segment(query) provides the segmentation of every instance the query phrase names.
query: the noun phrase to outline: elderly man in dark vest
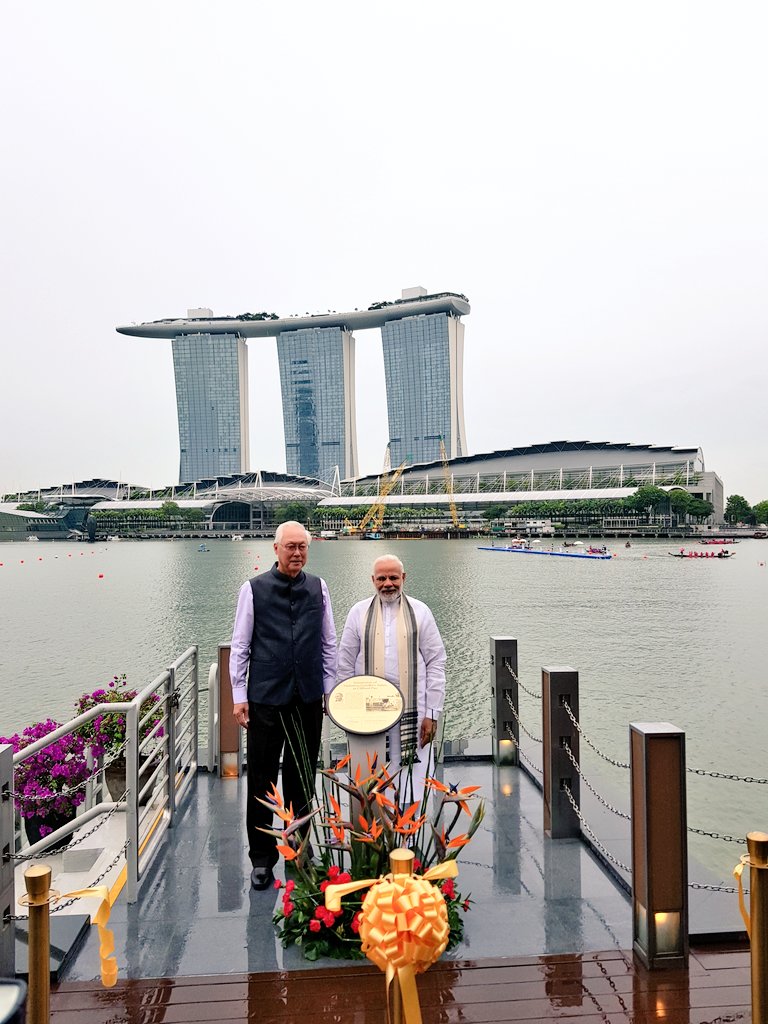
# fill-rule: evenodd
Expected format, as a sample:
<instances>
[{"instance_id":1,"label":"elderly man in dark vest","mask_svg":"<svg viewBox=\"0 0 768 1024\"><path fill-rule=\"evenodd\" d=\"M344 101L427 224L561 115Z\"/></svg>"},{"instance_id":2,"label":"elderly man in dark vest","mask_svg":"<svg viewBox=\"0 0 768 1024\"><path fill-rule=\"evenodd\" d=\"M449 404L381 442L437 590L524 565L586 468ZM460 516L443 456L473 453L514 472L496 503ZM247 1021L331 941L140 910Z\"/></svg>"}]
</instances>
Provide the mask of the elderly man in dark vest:
<instances>
[{"instance_id":1,"label":"elderly man in dark vest","mask_svg":"<svg viewBox=\"0 0 768 1024\"><path fill-rule=\"evenodd\" d=\"M231 647L230 666L235 720L247 730L247 832L252 865L251 886L259 891L273 884L273 868L278 859L275 838L259 830L272 827L272 812L259 802L276 782L282 753L282 792L286 808L292 804L296 818L308 813L314 791L316 766L321 737L324 694L334 686L336 671L336 637L329 593L324 580L304 572L311 537L301 523L290 521L277 527L274 546L277 560L271 569L242 585L239 594Z\"/></svg>"}]
</instances>

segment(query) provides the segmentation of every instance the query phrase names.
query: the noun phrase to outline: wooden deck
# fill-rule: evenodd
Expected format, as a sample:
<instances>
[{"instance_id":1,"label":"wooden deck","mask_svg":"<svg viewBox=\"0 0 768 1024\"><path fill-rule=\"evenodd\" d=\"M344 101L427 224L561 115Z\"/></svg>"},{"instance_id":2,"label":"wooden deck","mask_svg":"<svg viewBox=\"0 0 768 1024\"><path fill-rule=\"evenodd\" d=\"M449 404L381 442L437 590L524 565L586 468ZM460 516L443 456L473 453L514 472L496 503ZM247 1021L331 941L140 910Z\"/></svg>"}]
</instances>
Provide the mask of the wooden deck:
<instances>
[{"instance_id":1,"label":"wooden deck","mask_svg":"<svg viewBox=\"0 0 768 1024\"><path fill-rule=\"evenodd\" d=\"M689 971L647 972L622 950L598 953L438 963L418 980L424 1024L472 1024L549 1021L577 1017L575 1024L618 1024L663 1021L667 1024L720 1024L751 1019L749 953L745 950L697 949L691 953ZM93 982L64 982L51 993L51 1024L192 1024L196 1022L246 1022L276 1024L385 1024L383 975L376 969L365 964L304 971L259 973L124 981L110 991Z\"/></svg>"}]
</instances>

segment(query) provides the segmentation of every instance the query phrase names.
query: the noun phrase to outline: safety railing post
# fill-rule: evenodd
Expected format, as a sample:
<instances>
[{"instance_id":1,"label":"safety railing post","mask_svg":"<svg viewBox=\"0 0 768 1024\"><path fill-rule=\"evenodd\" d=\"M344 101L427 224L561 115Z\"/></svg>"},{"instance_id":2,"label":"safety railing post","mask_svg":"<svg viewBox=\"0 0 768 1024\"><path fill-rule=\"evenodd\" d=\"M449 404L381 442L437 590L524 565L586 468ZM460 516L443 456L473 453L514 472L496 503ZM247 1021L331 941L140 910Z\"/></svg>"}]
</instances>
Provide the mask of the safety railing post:
<instances>
[{"instance_id":1,"label":"safety railing post","mask_svg":"<svg viewBox=\"0 0 768 1024\"><path fill-rule=\"evenodd\" d=\"M761 832L752 832L747 834L748 862L750 866L750 897L749 897L751 977L752 1020L756 1024L764 1024L768 1019L768 834Z\"/></svg>"},{"instance_id":2,"label":"safety railing post","mask_svg":"<svg viewBox=\"0 0 768 1024\"><path fill-rule=\"evenodd\" d=\"M168 827L172 828L174 824L176 801L176 766L177 762L176 739L176 718L178 706L178 696L176 692L176 666L171 666L168 671L168 677L166 685L168 698L166 703L168 732L167 743L168 758L167 771Z\"/></svg>"},{"instance_id":3,"label":"safety railing post","mask_svg":"<svg viewBox=\"0 0 768 1024\"><path fill-rule=\"evenodd\" d=\"M13 789L13 748L9 745L0 745L0 977L12 978L15 973L15 925L11 919L14 902L14 863L11 858L14 848L14 807L12 795Z\"/></svg>"},{"instance_id":4,"label":"safety railing post","mask_svg":"<svg viewBox=\"0 0 768 1024\"><path fill-rule=\"evenodd\" d=\"M579 710L578 690L579 672L571 667L542 667L543 782L544 831L554 839L579 837L581 833L579 818L563 786L567 786L576 804L580 805L580 779L565 751L566 742L577 762L579 761L579 734L566 710L566 703L578 722Z\"/></svg>"},{"instance_id":5,"label":"safety railing post","mask_svg":"<svg viewBox=\"0 0 768 1024\"><path fill-rule=\"evenodd\" d=\"M199 763L199 648L195 644L193 657L192 678L193 683L192 687L191 696L193 710L192 715L194 721L194 725L192 730L193 756L193 760L194 770L197 770Z\"/></svg>"},{"instance_id":6,"label":"safety railing post","mask_svg":"<svg viewBox=\"0 0 768 1024\"><path fill-rule=\"evenodd\" d=\"M138 748L139 734L138 724L139 714L138 703L133 702L126 714L126 784L127 788L126 799L126 864L127 872L126 897L128 903L134 903L138 900L139 856Z\"/></svg>"},{"instance_id":7,"label":"safety railing post","mask_svg":"<svg viewBox=\"0 0 768 1024\"><path fill-rule=\"evenodd\" d=\"M688 967L688 875L685 734L681 729L667 723L630 723L631 822L633 923L633 951L647 969Z\"/></svg>"},{"instance_id":8,"label":"safety railing post","mask_svg":"<svg viewBox=\"0 0 768 1024\"><path fill-rule=\"evenodd\" d=\"M219 708L218 685L218 664L215 662L210 665L208 677L208 733L207 756L207 771L213 772L219 762L218 737L218 718Z\"/></svg>"},{"instance_id":9,"label":"safety railing post","mask_svg":"<svg viewBox=\"0 0 768 1024\"><path fill-rule=\"evenodd\" d=\"M218 720L219 778L238 778L242 772L242 730L233 716L233 702L229 668L230 645L219 645L218 654L219 703Z\"/></svg>"},{"instance_id":10,"label":"safety railing post","mask_svg":"<svg viewBox=\"0 0 768 1024\"><path fill-rule=\"evenodd\" d=\"M29 932L28 967L29 985L28 1024L49 1024L50 1016L50 903L59 893L52 894L50 887L52 874L50 866L37 864L26 869L24 876L27 892L20 902L29 909Z\"/></svg>"},{"instance_id":11,"label":"safety railing post","mask_svg":"<svg viewBox=\"0 0 768 1024\"><path fill-rule=\"evenodd\" d=\"M490 665L493 719L493 758L496 765L519 765L519 725L510 708L510 701L514 708L519 708L517 675L518 671L518 646L516 637L490 636Z\"/></svg>"}]
</instances>

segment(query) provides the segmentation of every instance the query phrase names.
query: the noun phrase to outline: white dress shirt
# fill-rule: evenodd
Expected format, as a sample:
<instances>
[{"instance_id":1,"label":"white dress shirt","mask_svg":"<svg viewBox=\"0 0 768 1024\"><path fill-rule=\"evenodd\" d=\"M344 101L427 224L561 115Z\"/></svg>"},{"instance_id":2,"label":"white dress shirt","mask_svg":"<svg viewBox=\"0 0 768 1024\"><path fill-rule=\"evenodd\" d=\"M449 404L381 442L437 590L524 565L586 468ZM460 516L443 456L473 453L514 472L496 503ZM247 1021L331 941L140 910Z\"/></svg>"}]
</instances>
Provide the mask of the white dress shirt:
<instances>
[{"instance_id":1,"label":"white dress shirt","mask_svg":"<svg viewBox=\"0 0 768 1024\"><path fill-rule=\"evenodd\" d=\"M409 596L418 627L417 678L418 724L425 718L437 719L443 708L445 693L445 675L446 653L435 619L427 605ZM339 646L337 675L338 681L365 673L363 642L366 617L374 597L355 603L348 615ZM382 601L382 618L384 634L384 673L388 681L400 687L400 677L396 626L400 600L390 603Z\"/></svg>"}]
</instances>

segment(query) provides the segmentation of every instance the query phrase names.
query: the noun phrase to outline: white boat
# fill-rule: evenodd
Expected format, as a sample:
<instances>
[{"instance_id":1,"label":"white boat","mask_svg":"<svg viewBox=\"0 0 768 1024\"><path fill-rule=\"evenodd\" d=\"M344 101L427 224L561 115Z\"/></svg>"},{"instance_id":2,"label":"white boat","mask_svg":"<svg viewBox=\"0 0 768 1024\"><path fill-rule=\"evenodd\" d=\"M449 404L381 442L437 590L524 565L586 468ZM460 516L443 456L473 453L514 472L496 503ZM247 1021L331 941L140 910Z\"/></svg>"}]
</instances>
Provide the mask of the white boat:
<instances>
[{"instance_id":1,"label":"white boat","mask_svg":"<svg viewBox=\"0 0 768 1024\"><path fill-rule=\"evenodd\" d=\"M232 542L236 541L243 541L244 539L243 535L234 535L230 538Z\"/></svg>"}]
</instances>

